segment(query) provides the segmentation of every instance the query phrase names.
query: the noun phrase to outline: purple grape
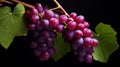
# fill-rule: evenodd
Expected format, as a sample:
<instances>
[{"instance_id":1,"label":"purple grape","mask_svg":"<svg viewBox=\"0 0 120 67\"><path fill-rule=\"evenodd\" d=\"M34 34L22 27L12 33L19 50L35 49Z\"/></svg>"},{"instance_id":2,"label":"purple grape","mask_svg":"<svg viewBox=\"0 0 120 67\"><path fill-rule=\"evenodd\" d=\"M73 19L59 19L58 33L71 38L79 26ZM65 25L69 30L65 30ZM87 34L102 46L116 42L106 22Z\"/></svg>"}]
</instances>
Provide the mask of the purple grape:
<instances>
[{"instance_id":1,"label":"purple grape","mask_svg":"<svg viewBox=\"0 0 120 67\"><path fill-rule=\"evenodd\" d=\"M82 57L86 56L87 53L85 49L81 49L83 50L78 50L78 56Z\"/></svg>"},{"instance_id":2,"label":"purple grape","mask_svg":"<svg viewBox=\"0 0 120 67\"><path fill-rule=\"evenodd\" d=\"M83 15L79 15L79 17L78 15L76 19L75 19L78 24L81 23L82 23L86 20L85 19Z\"/></svg>"},{"instance_id":3,"label":"purple grape","mask_svg":"<svg viewBox=\"0 0 120 67\"><path fill-rule=\"evenodd\" d=\"M78 30L83 30L85 27L85 25L81 23L79 23L77 27Z\"/></svg>"},{"instance_id":4,"label":"purple grape","mask_svg":"<svg viewBox=\"0 0 120 67\"><path fill-rule=\"evenodd\" d=\"M39 16L37 15L32 15L31 18L31 23L36 24L38 21L39 23Z\"/></svg>"},{"instance_id":5,"label":"purple grape","mask_svg":"<svg viewBox=\"0 0 120 67\"><path fill-rule=\"evenodd\" d=\"M56 27L59 23L58 19L54 18L51 18L50 21L50 26L52 27Z\"/></svg>"},{"instance_id":6,"label":"purple grape","mask_svg":"<svg viewBox=\"0 0 120 67\"><path fill-rule=\"evenodd\" d=\"M71 22L69 21L74 21L74 19L72 18L68 18L66 22L67 23Z\"/></svg>"},{"instance_id":7,"label":"purple grape","mask_svg":"<svg viewBox=\"0 0 120 67\"><path fill-rule=\"evenodd\" d=\"M90 37L86 37L85 39L84 37L84 45L89 46L90 46L91 42L91 38Z\"/></svg>"},{"instance_id":8,"label":"purple grape","mask_svg":"<svg viewBox=\"0 0 120 67\"><path fill-rule=\"evenodd\" d=\"M66 17L68 16L63 15L62 14L59 18L60 23L62 23L66 22L68 18Z\"/></svg>"},{"instance_id":9,"label":"purple grape","mask_svg":"<svg viewBox=\"0 0 120 67\"><path fill-rule=\"evenodd\" d=\"M33 15L38 15L38 12L36 8L32 8L30 11L30 14Z\"/></svg>"},{"instance_id":10,"label":"purple grape","mask_svg":"<svg viewBox=\"0 0 120 67\"><path fill-rule=\"evenodd\" d=\"M36 25L34 24L29 24L28 27L28 29L32 31L33 30L34 30Z\"/></svg>"},{"instance_id":11,"label":"purple grape","mask_svg":"<svg viewBox=\"0 0 120 67\"><path fill-rule=\"evenodd\" d=\"M39 59L42 61L48 60L50 57L49 53L47 52L43 52L40 57Z\"/></svg>"},{"instance_id":12,"label":"purple grape","mask_svg":"<svg viewBox=\"0 0 120 67\"><path fill-rule=\"evenodd\" d=\"M45 30L41 32L41 37L43 37L45 39L49 37L50 35L49 31Z\"/></svg>"},{"instance_id":13,"label":"purple grape","mask_svg":"<svg viewBox=\"0 0 120 67\"><path fill-rule=\"evenodd\" d=\"M56 26L55 29L57 32L63 32L64 28L64 25L62 24L60 24Z\"/></svg>"},{"instance_id":14,"label":"purple grape","mask_svg":"<svg viewBox=\"0 0 120 67\"><path fill-rule=\"evenodd\" d=\"M54 12L50 10L46 9L45 10L45 17L46 19L50 19L50 18L54 17Z\"/></svg>"},{"instance_id":15,"label":"purple grape","mask_svg":"<svg viewBox=\"0 0 120 67\"><path fill-rule=\"evenodd\" d=\"M41 26L44 27L49 27L49 20L45 19L44 18L41 22Z\"/></svg>"},{"instance_id":16,"label":"purple grape","mask_svg":"<svg viewBox=\"0 0 120 67\"><path fill-rule=\"evenodd\" d=\"M59 19L59 14L55 13L54 15L54 19L55 18Z\"/></svg>"},{"instance_id":17,"label":"purple grape","mask_svg":"<svg viewBox=\"0 0 120 67\"><path fill-rule=\"evenodd\" d=\"M94 48L91 46L89 46L85 48L88 54L92 54L94 52Z\"/></svg>"},{"instance_id":18,"label":"purple grape","mask_svg":"<svg viewBox=\"0 0 120 67\"><path fill-rule=\"evenodd\" d=\"M83 31L83 35L86 37L91 37L89 36L93 33L92 32L90 29L86 28L84 28Z\"/></svg>"},{"instance_id":19,"label":"purple grape","mask_svg":"<svg viewBox=\"0 0 120 67\"><path fill-rule=\"evenodd\" d=\"M51 32L50 33L50 37L52 38L56 38L57 34L57 33L53 31Z\"/></svg>"},{"instance_id":20,"label":"purple grape","mask_svg":"<svg viewBox=\"0 0 120 67\"><path fill-rule=\"evenodd\" d=\"M85 28L88 28L89 27L89 23L87 22L82 23L84 24Z\"/></svg>"},{"instance_id":21,"label":"purple grape","mask_svg":"<svg viewBox=\"0 0 120 67\"><path fill-rule=\"evenodd\" d=\"M41 46L42 51L47 51L48 47L48 46L45 42L44 44L40 44Z\"/></svg>"},{"instance_id":22,"label":"purple grape","mask_svg":"<svg viewBox=\"0 0 120 67\"><path fill-rule=\"evenodd\" d=\"M69 25L67 26L70 31L71 29L71 31L76 29L77 24L75 23L77 22L71 21L67 24Z\"/></svg>"},{"instance_id":23,"label":"purple grape","mask_svg":"<svg viewBox=\"0 0 120 67\"><path fill-rule=\"evenodd\" d=\"M85 60L87 63L91 63L93 60L93 59L92 55L88 55L90 54L86 55Z\"/></svg>"},{"instance_id":24,"label":"purple grape","mask_svg":"<svg viewBox=\"0 0 120 67\"><path fill-rule=\"evenodd\" d=\"M91 41L91 46L95 47L98 46L98 42L99 43L97 39L93 38Z\"/></svg>"},{"instance_id":25,"label":"purple grape","mask_svg":"<svg viewBox=\"0 0 120 67\"><path fill-rule=\"evenodd\" d=\"M80 46L83 45L83 41L84 43L83 38L78 38L80 39L76 39L74 42L74 45Z\"/></svg>"},{"instance_id":26,"label":"purple grape","mask_svg":"<svg viewBox=\"0 0 120 67\"><path fill-rule=\"evenodd\" d=\"M31 13L30 10L27 10L24 15L26 19L29 19L31 17Z\"/></svg>"},{"instance_id":27,"label":"purple grape","mask_svg":"<svg viewBox=\"0 0 120 67\"><path fill-rule=\"evenodd\" d=\"M81 38L83 36L83 32L80 30L75 30L75 35L74 33L75 38Z\"/></svg>"},{"instance_id":28,"label":"purple grape","mask_svg":"<svg viewBox=\"0 0 120 67\"><path fill-rule=\"evenodd\" d=\"M77 14L74 12L73 11L70 15L71 18L76 19L77 18Z\"/></svg>"},{"instance_id":29,"label":"purple grape","mask_svg":"<svg viewBox=\"0 0 120 67\"><path fill-rule=\"evenodd\" d=\"M54 48L48 48L48 52L50 55L51 56L52 56L56 53Z\"/></svg>"},{"instance_id":30,"label":"purple grape","mask_svg":"<svg viewBox=\"0 0 120 67\"><path fill-rule=\"evenodd\" d=\"M74 31L67 31L64 35L64 36L67 41L71 41L74 37Z\"/></svg>"},{"instance_id":31,"label":"purple grape","mask_svg":"<svg viewBox=\"0 0 120 67\"><path fill-rule=\"evenodd\" d=\"M51 38L47 38L46 42L48 45L48 47L53 47L54 45L53 39Z\"/></svg>"},{"instance_id":32,"label":"purple grape","mask_svg":"<svg viewBox=\"0 0 120 67\"><path fill-rule=\"evenodd\" d=\"M45 43L44 37L38 37L37 41L39 41L37 42L42 44Z\"/></svg>"},{"instance_id":33,"label":"purple grape","mask_svg":"<svg viewBox=\"0 0 120 67\"><path fill-rule=\"evenodd\" d=\"M36 3L35 6L35 7L38 11L38 13L42 13L43 12L43 8L41 4L40 3Z\"/></svg>"},{"instance_id":34,"label":"purple grape","mask_svg":"<svg viewBox=\"0 0 120 67\"><path fill-rule=\"evenodd\" d=\"M71 45L71 46L74 51L78 49L80 47L78 45L74 44Z\"/></svg>"}]
</instances>

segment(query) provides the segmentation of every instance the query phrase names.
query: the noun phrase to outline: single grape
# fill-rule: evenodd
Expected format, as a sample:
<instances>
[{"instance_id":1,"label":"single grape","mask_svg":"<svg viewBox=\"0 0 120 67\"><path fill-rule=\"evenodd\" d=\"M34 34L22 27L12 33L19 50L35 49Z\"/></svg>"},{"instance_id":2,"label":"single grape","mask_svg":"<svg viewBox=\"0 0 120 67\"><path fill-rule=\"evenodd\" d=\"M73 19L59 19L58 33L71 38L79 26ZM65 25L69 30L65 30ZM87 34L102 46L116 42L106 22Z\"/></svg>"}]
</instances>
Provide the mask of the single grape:
<instances>
[{"instance_id":1,"label":"single grape","mask_svg":"<svg viewBox=\"0 0 120 67\"><path fill-rule=\"evenodd\" d=\"M38 13L42 13L43 12L43 8L41 4L40 3L36 3L35 6L36 10L37 8Z\"/></svg>"},{"instance_id":2,"label":"single grape","mask_svg":"<svg viewBox=\"0 0 120 67\"><path fill-rule=\"evenodd\" d=\"M60 23L62 23L66 22L68 18L66 17L68 16L63 15L62 14L59 18Z\"/></svg>"},{"instance_id":3,"label":"single grape","mask_svg":"<svg viewBox=\"0 0 120 67\"><path fill-rule=\"evenodd\" d=\"M59 14L55 13L54 15L54 19L55 18L59 19Z\"/></svg>"},{"instance_id":4,"label":"single grape","mask_svg":"<svg viewBox=\"0 0 120 67\"><path fill-rule=\"evenodd\" d=\"M71 22L69 21L74 21L74 19L72 18L68 18L66 22L67 23Z\"/></svg>"},{"instance_id":5,"label":"single grape","mask_svg":"<svg viewBox=\"0 0 120 67\"><path fill-rule=\"evenodd\" d=\"M45 61L49 59L50 57L49 53L47 52L43 52L39 58L41 61Z\"/></svg>"},{"instance_id":6,"label":"single grape","mask_svg":"<svg viewBox=\"0 0 120 67\"><path fill-rule=\"evenodd\" d=\"M26 19L29 19L31 17L31 13L30 10L27 10L24 15Z\"/></svg>"},{"instance_id":7,"label":"single grape","mask_svg":"<svg viewBox=\"0 0 120 67\"><path fill-rule=\"evenodd\" d=\"M78 30L83 30L85 27L86 26L82 23L79 23L77 27Z\"/></svg>"},{"instance_id":8,"label":"single grape","mask_svg":"<svg viewBox=\"0 0 120 67\"><path fill-rule=\"evenodd\" d=\"M72 40L73 40L74 36L74 31L67 31L64 35L64 36L67 42L68 40L68 42Z\"/></svg>"},{"instance_id":9,"label":"single grape","mask_svg":"<svg viewBox=\"0 0 120 67\"><path fill-rule=\"evenodd\" d=\"M76 37L74 38L81 38L83 36L83 32L80 30L75 30L74 36Z\"/></svg>"},{"instance_id":10,"label":"single grape","mask_svg":"<svg viewBox=\"0 0 120 67\"><path fill-rule=\"evenodd\" d=\"M84 24L85 28L88 28L89 27L89 23L87 22L82 23Z\"/></svg>"},{"instance_id":11,"label":"single grape","mask_svg":"<svg viewBox=\"0 0 120 67\"><path fill-rule=\"evenodd\" d=\"M71 31L76 29L77 23L73 21L71 21L67 24L69 25L67 26L70 31L71 29Z\"/></svg>"},{"instance_id":12,"label":"single grape","mask_svg":"<svg viewBox=\"0 0 120 67\"><path fill-rule=\"evenodd\" d=\"M33 15L38 15L38 12L36 8L32 8L30 11L30 14Z\"/></svg>"},{"instance_id":13,"label":"single grape","mask_svg":"<svg viewBox=\"0 0 120 67\"><path fill-rule=\"evenodd\" d=\"M51 18L50 21L50 26L52 27L56 27L59 23L58 19L54 18Z\"/></svg>"},{"instance_id":14,"label":"single grape","mask_svg":"<svg viewBox=\"0 0 120 67\"><path fill-rule=\"evenodd\" d=\"M50 18L54 17L54 12L48 9L45 9L45 17L46 19L50 19Z\"/></svg>"},{"instance_id":15,"label":"single grape","mask_svg":"<svg viewBox=\"0 0 120 67\"><path fill-rule=\"evenodd\" d=\"M89 46L90 46L91 42L91 38L89 37L85 37L84 40L84 45Z\"/></svg>"},{"instance_id":16,"label":"single grape","mask_svg":"<svg viewBox=\"0 0 120 67\"><path fill-rule=\"evenodd\" d=\"M74 45L80 46L83 45L84 40L82 39L84 38L78 38L80 39L76 39L74 42Z\"/></svg>"},{"instance_id":17,"label":"single grape","mask_svg":"<svg viewBox=\"0 0 120 67\"><path fill-rule=\"evenodd\" d=\"M55 28L56 31L59 32L63 32L64 28L64 25L62 24L58 24Z\"/></svg>"},{"instance_id":18,"label":"single grape","mask_svg":"<svg viewBox=\"0 0 120 67\"><path fill-rule=\"evenodd\" d=\"M38 21L39 23L39 16L37 15L32 15L31 18L31 23L36 24Z\"/></svg>"},{"instance_id":19,"label":"single grape","mask_svg":"<svg viewBox=\"0 0 120 67\"><path fill-rule=\"evenodd\" d=\"M88 54L92 54L94 51L94 47L90 46L89 46L85 48Z\"/></svg>"},{"instance_id":20,"label":"single grape","mask_svg":"<svg viewBox=\"0 0 120 67\"><path fill-rule=\"evenodd\" d=\"M45 19L44 18L41 22L41 26L44 27L49 27L49 20Z\"/></svg>"},{"instance_id":21,"label":"single grape","mask_svg":"<svg viewBox=\"0 0 120 67\"><path fill-rule=\"evenodd\" d=\"M28 29L32 31L33 30L34 30L36 25L34 24L29 24L28 27Z\"/></svg>"},{"instance_id":22,"label":"single grape","mask_svg":"<svg viewBox=\"0 0 120 67\"><path fill-rule=\"evenodd\" d=\"M86 20L85 19L83 15L79 15L79 17L78 15L76 19L75 19L78 24L81 23L82 23Z\"/></svg>"},{"instance_id":23,"label":"single grape","mask_svg":"<svg viewBox=\"0 0 120 67\"><path fill-rule=\"evenodd\" d=\"M48 48L48 53L51 55L49 56L53 56L56 52L54 48Z\"/></svg>"},{"instance_id":24,"label":"single grape","mask_svg":"<svg viewBox=\"0 0 120 67\"><path fill-rule=\"evenodd\" d=\"M49 37L50 35L49 31L45 30L44 29L41 33L41 37L43 37L45 39Z\"/></svg>"},{"instance_id":25,"label":"single grape","mask_svg":"<svg viewBox=\"0 0 120 67\"><path fill-rule=\"evenodd\" d=\"M94 38L91 40L91 46L95 47L98 46L98 40Z\"/></svg>"},{"instance_id":26,"label":"single grape","mask_svg":"<svg viewBox=\"0 0 120 67\"><path fill-rule=\"evenodd\" d=\"M57 34L57 33L53 31L51 32L50 33L50 37L52 38L56 38Z\"/></svg>"},{"instance_id":27,"label":"single grape","mask_svg":"<svg viewBox=\"0 0 120 67\"><path fill-rule=\"evenodd\" d=\"M77 17L77 13L73 12L70 14L70 18L71 17L74 19L78 18Z\"/></svg>"},{"instance_id":28,"label":"single grape","mask_svg":"<svg viewBox=\"0 0 120 67\"><path fill-rule=\"evenodd\" d=\"M91 37L89 36L93 33L92 32L90 29L86 28L84 28L83 31L83 35L86 37Z\"/></svg>"},{"instance_id":29,"label":"single grape","mask_svg":"<svg viewBox=\"0 0 120 67\"><path fill-rule=\"evenodd\" d=\"M87 63L91 63L93 60L93 59L92 55L88 55L90 54L86 55L85 60Z\"/></svg>"}]
</instances>

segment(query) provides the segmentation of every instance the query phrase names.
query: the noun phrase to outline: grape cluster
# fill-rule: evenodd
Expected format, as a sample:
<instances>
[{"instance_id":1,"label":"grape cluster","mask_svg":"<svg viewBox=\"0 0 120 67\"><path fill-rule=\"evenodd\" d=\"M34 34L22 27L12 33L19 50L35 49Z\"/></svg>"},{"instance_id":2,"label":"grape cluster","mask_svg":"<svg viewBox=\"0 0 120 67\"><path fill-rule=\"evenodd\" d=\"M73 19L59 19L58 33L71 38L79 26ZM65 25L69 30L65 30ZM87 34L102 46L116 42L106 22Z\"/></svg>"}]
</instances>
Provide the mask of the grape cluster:
<instances>
[{"instance_id":1,"label":"grape cluster","mask_svg":"<svg viewBox=\"0 0 120 67\"><path fill-rule=\"evenodd\" d=\"M66 23L66 28L63 33L63 36L66 42L68 42L70 44L74 54L77 55L79 61L81 62L86 61L87 63L91 63L93 60L92 54L94 51L94 46L95 48L98 44L98 40L94 38L92 32L90 28L89 30L89 23L86 21L85 20L84 16L80 15L76 16L78 15L74 12L73 11L70 15L69 19L70 18L71 20Z\"/></svg>"},{"instance_id":2,"label":"grape cluster","mask_svg":"<svg viewBox=\"0 0 120 67\"><path fill-rule=\"evenodd\" d=\"M55 22L53 23L58 23L58 19L57 22L55 21L57 20L53 18L52 20L52 18L54 15L54 13L50 10L47 9L43 10L43 8L41 4L39 3L38 3L34 6L37 7L26 11L25 16L27 20L28 28L29 32L28 33L30 37L31 41L30 46L33 50L34 55L40 60L43 61L48 60L51 56L55 54L54 43L53 39L57 36L56 32L55 32L53 27L49 25L52 24L49 22ZM51 18L51 21L50 20Z\"/></svg>"},{"instance_id":3,"label":"grape cluster","mask_svg":"<svg viewBox=\"0 0 120 67\"><path fill-rule=\"evenodd\" d=\"M27 20L28 28L29 32L27 33L30 34L31 40L31 41L30 45L33 50L34 55L42 61L48 60L51 56L55 54L56 52L55 53L54 43L53 39L56 38L58 32L64 34L62 35L65 41L65 42L69 43L71 47L73 52L78 58L78 59L80 62L85 61L88 63L91 63L93 59L92 54L94 51L94 46L95 48L98 44L98 40L94 38L92 32L90 28L89 30L89 23L86 21L85 20L84 16L80 15L78 15L74 12L73 12L68 16L64 15L60 15L47 8L45 8L43 9L42 5L39 3L37 3L34 8L31 9L26 11L25 16Z\"/></svg>"}]
</instances>

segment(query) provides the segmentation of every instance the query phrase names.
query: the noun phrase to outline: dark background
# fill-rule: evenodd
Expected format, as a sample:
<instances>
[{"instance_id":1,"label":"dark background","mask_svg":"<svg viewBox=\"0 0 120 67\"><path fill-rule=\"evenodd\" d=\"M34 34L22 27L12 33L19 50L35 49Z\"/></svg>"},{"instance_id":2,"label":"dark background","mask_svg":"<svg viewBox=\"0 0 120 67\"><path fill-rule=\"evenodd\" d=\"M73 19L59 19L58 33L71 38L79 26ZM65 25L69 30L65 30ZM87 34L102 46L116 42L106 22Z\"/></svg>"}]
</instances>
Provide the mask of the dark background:
<instances>
[{"instance_id":1,"label":"dark background","mask_svg":"<svg viewBox=\"0 0 120 67\"><path fill-rule=\"evenodd\" d=\"M107 63L104 63L98 62L94 60L93 63L89 64L82 62L83 63L78 62L74 55L71 53L68 54L62 58L58 61L56 62L52 59L49 60L45 62L41 62L36 58L32 55L31 51L28 46L29 42L29 39L26 37L16 37L13 42L8 49L9 50L5 50L1 45L0 48L0 64L4 64L3 65L16 67L21 66L30 66L35 65L33 66L50 65L77 65L79 66L84 65L88 65L105 64L116 64L120 66L120 49L116 50L110 57ZM119 29L120 31L119 22L120 22L119 15L119 10L117 2L112 0L58 0L58 1L68 13L75 12L79 14L80 14L84 15L86 19L90 24L90 27L93 31L95 27L99 22L102 22L111 25L118 34L117 35L118 44L120 44L120 34ZM52 7L51 8L56 6L52 0L21 0L25 2L33 5L38 2L42 3L45 7L46 5L50 7ZM9 6L13 7L12 5Z\"/></svg>"}]
</instances>

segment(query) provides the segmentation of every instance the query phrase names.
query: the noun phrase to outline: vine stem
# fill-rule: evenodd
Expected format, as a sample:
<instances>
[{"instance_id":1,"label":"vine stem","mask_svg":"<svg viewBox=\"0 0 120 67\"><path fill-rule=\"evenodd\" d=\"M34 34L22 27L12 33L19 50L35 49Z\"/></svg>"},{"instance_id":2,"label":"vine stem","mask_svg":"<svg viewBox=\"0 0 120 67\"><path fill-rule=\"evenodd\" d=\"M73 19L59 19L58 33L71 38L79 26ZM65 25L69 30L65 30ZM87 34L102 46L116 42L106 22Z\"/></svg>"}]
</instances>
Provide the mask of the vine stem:
<instances>
[{"instance_id":1,"label":"vine stem","mask_svg":"<svg viewBox=\"0 0 120 67\"><path fill-rule=\"evenodd\" d=\"M34 6L21 1L17 0L10 0L13 2L21 4L25 6L25 7L32 8L36 8Z\"/></svg>"},{"instance_id":2,"label":"vine stem","mask_svg":"<svg viewBox=\"0 0 120 67\"><path fill-rule=\"evenodd\" d=\"M12 2L5 0L0 0L0 2L8 3L9 4L14 4Z\"/></svg>"},{"instance_id":3,"label":"vine stem","mask_svg":"<svg viewBox=\"0 0 120 67\"><path fill-rule=\"evenodd\" d=\"M54 10L56 10L60 8L58 5L57 7L49 9L53 11Z\"/></svg>"},{"instance_id":4,"label":"vine stem","mask_svg":"<svg viewBox=\"0 0 120 67\"><path fill-rule=\"evenodd\" d=\"M53 0L59 8L63 11L66 16L70 16L69 15L59 3L57 0Z\"/></svg>"},{"instance_id":5,"label":"vine stem","mask_svg":"<svg viewBox=\"0 0 120 67\"><path fill-rule=\"evenodd\" d=\"M11 2L19 3L20 4L24 5L25 7L32 8L36 8L34 6L21 1L17 0L11 0L12 2L8 1L4 0L2 1L10 4L14 4ZM69 15L59 3L57 0L52 0L56 3L57 7L50 9L52 10L61 9L65 15L69 17ZM0 4L1 7L3 5L1 4Z\"/></svg>"}]
</instances>

